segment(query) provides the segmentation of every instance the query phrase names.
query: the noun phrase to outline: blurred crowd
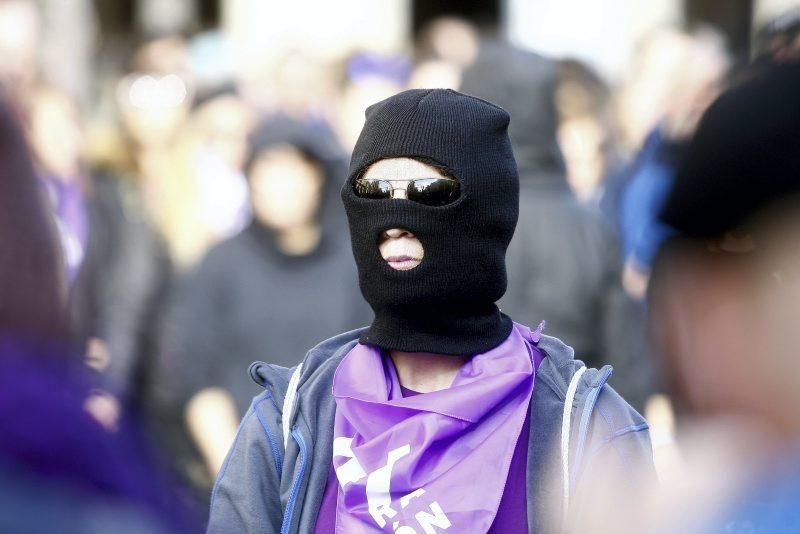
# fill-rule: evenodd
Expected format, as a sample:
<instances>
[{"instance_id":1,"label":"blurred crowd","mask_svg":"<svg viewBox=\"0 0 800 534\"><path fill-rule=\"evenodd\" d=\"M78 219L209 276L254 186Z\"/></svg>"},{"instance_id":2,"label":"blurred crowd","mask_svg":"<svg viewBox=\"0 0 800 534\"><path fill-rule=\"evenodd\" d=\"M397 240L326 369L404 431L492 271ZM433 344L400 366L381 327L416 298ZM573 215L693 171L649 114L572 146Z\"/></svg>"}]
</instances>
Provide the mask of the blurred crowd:
<instances>
[{"instance_id":1,"label":"blurred crowd","mask_svg":"<svg viewBox=\"0 0 800 534\"><path fill-rule=\"evenodd\" d=\"M710 369L696 385L685 378L685 367L659 355L691 342L701 354L712 333L720 347L710 350L736 387L749 368L731 363L745 338L756 342L742 358L764 362L763 352L789 354L787 324L772 348L758 342L758 328L733 336L732 306L702 307L735 285L731 272L682 243L666 260L658 256L677 231L660 217L681 168L693 155L690 142L703 114L720 93L800 56L800 11L790 12L759 30L751 60L732 57L721 34L712 27L655 29L639 46L623 79L610 82L580 59L546 57L513 47L491 32L456 17L438 18L423 28L406 56L358 50L332 61L294 50L257 79L242 79L228 62L230 44L220 31L147 36L112 68L97 69L89 101L41 77L37 59L42 16L33 0L1 0L0 5L0 168L0 331L0 420L0 497L19 503L26 516L0 518L0 531L30 532L77 507L91 509L76 528L171 532L201 528L210 488L252 397L260 392L246 371L253 361L295 366L309 348L325 338L370 323L372 314L360 294L339 192L368 105L410 87L451 87L501 105L512 115L510 132L521 180L520 222L508 253L509 290L499 306L514 319L566 340L589 366L614 365L611 385L650 419L657 463L667 479L677 471L672 405L718 406L693 390L716 382ZM779 253L797 247L796 214L769 234L769 261L792 263ZM764 374L781 382L775 389L799 390L796 363L784 377L777 362ZM797 316L797 303L779 293L781 307L768 308L776 317ZM743 406L761 406L764 390L740 388ZM705 323L709 331L682 338L681 322ZM675 303L674 294L691 293L692 299ZM737 238L732 253L751 245ZM796 398L775 401L790 409ZM758 414L769 422L767 402ZM745 104L758 108L757 96Z\"/></svg>"}]
</instances>

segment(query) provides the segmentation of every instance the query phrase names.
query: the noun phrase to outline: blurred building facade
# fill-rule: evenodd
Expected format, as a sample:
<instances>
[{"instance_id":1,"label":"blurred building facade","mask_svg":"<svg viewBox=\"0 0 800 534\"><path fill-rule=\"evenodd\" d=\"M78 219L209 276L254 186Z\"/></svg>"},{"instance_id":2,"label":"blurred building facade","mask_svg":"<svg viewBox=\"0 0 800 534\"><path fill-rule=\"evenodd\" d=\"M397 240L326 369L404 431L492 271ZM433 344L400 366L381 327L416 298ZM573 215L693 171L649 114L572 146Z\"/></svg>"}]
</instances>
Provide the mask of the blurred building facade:
<instances>
[{"instance_id":1,"label":"blurred building facade","mask_svg":"<svg viewBox=\"0 0 800 534\"><path fill-rule=\"evenodd\" d=\"M136 35L186 34L209 28L221 28L234 43L236 66L243 74L259 69L297 49L328 59L365 49L388 54L408 51L413 38L426 23L441 15L457 15L485 27L491 27L517 45L549 55L573 57L584 60L612 79L620 78L636 47L653 28L708 23L720 28L732 45L735 54L745 52L753 30L766 20L796 5L793 0L654 0L647 2L628 0L567 0L556 3L539 0L495 0L487 2L396 0L373 2L369 0L344 0L337 2L258 0L115 0L111 2L83 0L42 0L41 5L43 15L40 52L45 78L88 102L91 94L88 74L96 65L92 53L94 43L99 42L106 53L121 48L121 41L133 42Z\"/></svg>"}]
</instances>

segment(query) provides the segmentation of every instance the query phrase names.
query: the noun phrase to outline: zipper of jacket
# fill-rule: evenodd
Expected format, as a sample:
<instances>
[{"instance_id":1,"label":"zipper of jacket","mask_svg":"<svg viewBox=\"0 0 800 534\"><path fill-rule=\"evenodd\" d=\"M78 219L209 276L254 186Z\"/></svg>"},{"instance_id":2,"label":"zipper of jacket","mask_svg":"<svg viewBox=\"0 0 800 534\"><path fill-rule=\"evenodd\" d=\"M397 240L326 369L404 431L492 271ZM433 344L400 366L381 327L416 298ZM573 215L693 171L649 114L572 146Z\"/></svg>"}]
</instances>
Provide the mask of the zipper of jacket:
<instances>
[{"instance_id":1,"label":"zipper of jacket","mask_svg":"<svg viewBox=\"0 0 800 534\"><path fill-rule=\"evenodd\" d=\"M305 441L301 434L295 426L291 432L292 436L298 444L300 450L299 459L299 466L298 471L291 488L289 498L282 522L281 530L281 534L288 534L291 527L294 511L299 491L303 478L305 470L307 458L307 449Z\"/></svg>"},{"instance_id":2,"label":"zipper of jacket","mask_svg":"<svg viewBox=\"0 0 800 534\"><path fill-rule=\"evenodd\" d=\"M271 449L272 450L275 467L279 478L281 473L282 459L282 455L275 438L267 423L263 418L261 414L258 410L258 404L266 400L270 400L275 407L275 401L271 391L267 390L265 398L258 402L254 408L256 415L264 430Z\"/></svg>"},{"instance_id":3,"label":"zipper of jacket","mask_svg":"<svg viewBox=\"0 0 800 534\"><path fill-rule=\"evenodd\" d=\"M574 467L575 467L571 477L571 488L574 484L578 473L582 468L582 460L589 423L600 393L610 377L613 371L611 367L606 367L597 384L588 395L584 407L579 425L578 441L577 443Z\"/></svg>"}]
</instances>

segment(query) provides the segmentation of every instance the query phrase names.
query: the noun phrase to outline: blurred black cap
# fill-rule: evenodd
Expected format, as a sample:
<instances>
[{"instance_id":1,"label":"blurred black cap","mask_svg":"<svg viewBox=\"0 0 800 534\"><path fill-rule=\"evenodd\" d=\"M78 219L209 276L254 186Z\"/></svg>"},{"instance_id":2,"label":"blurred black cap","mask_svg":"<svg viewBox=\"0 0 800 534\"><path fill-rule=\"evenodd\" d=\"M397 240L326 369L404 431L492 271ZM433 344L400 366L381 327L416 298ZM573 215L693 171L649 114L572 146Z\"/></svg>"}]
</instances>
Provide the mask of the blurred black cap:
<instances>
[{"instance_id":1,"label":"blurred black cap","mask_svg":"<svg viewBox=\"0 0 800 534\"><path fill-rule=\"evenodd\" d=\"M706 112L690 145L687 156L678 171L674 186L661 213L661 220L685 236L699 238L720 236L727 232L736 230L750 218L776 202L800 191L800 62L791 62L772 68L761 75L723 93Z\"/></svg>"}]
</instances>

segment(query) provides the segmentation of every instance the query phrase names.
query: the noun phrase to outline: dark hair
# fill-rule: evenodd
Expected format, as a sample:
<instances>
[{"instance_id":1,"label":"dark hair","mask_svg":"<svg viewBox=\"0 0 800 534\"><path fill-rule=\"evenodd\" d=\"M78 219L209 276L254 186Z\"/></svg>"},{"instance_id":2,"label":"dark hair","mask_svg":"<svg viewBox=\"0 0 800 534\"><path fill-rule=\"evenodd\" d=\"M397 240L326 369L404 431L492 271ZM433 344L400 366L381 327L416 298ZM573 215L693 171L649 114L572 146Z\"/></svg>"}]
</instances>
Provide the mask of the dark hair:
<instances>
[{"instance_id":1,"label":"dark hair","mask_svg":"<svg viewBox=\"0 0 800 534\"><path fill-rule=\"evenodd\" d=\"M800 7L796 7L785 12L775 18L771 19L759 29L755 37L754 54L755 58L761 58L766 56L770 56L781 49L790 48L800 35Z\"/></svg>"},{"instance_id":2,"label":"dark hair","mask_svg":"<svg viewBox=\"0 0 800 534\"><path fill-rule=\"evenodd\" d=\"M15 117L0 94L0 330L10 333L17 333L43 339L59 340L65 338L64 270L55 225L42 188L36 178L27 146Z\"/></svg>"}]
</instances>

